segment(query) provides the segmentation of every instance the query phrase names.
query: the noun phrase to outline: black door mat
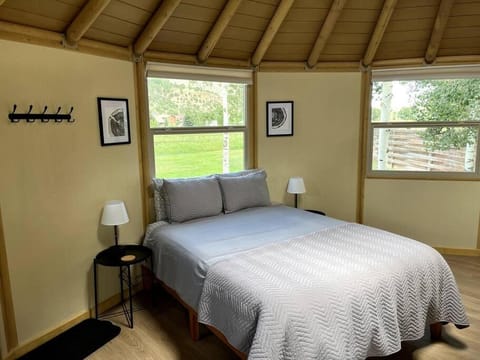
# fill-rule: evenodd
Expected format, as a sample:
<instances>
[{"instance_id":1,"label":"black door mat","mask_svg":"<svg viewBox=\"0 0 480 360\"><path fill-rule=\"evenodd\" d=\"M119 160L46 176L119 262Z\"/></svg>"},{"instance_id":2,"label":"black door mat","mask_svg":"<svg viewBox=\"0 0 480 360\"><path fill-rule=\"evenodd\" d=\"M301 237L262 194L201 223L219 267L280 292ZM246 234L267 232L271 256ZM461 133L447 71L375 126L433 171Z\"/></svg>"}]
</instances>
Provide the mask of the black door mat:
<instances>
[{"instance_id":1,"label":"black door mat","mask_svg":"<svg viewBox=\"0 0 480 360\"><path fill-rule=\"evenodd\" d=\"M94 319L87 319L78 324L23 356L19 358L20 360L55 359L82 360L115 337L120 333L121 328L107 321L103 321Z\"/></svg>"}]
</instances>

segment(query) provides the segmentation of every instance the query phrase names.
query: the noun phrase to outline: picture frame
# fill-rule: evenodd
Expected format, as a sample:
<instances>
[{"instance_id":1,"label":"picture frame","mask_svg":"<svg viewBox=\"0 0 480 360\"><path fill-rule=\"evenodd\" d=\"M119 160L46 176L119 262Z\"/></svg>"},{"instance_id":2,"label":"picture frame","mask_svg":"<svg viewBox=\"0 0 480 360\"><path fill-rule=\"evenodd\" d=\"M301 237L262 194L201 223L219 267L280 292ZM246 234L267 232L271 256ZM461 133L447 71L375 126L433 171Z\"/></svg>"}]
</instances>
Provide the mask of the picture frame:
<instances>
[{"instance_id":1,"label":"picture frame","mask_svg":"<svg viewBox=\"0 0 480 360\"><path fill-rule=\"evenodd\" d=\"M275 136L293 136L294 132L294 101L267 101L266 106L266 112L267 116L266 123L266 132L268 137Z\"/></svg>"},{"instance_id":2,"label":"picture frame","mask_svg":"<svg viewBox=\"0 0 480 360\"><path fill-rule=\"evenodd\" d=\"M99 119L101 145L105 146L127 144L131 144L130 127L129 116L128 99L122 98L114 98L98 97L97 100Z\"/></svg>"}]
</instances>

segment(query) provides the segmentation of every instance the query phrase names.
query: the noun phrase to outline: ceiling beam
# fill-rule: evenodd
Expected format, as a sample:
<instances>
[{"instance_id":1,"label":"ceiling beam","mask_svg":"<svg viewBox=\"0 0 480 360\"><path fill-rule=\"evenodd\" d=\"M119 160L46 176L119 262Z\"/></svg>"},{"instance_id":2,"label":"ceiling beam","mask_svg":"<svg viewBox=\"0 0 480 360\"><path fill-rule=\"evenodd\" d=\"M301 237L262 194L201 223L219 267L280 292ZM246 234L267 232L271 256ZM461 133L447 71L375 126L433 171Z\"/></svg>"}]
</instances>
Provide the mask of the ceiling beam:
<instances>
[{"instance_id":1,"label":"ceiling beam","mask_svg":"<svg viewBox=\"0 0 480 360\"><path fill-rule=\"evenodd\" d=\"M373 33L363 59L362 62L363 66L369 66L372 62L376 54L378 48L382 40L384 33L396 6L398 0L385 0L384 3L383 8L377 21L376 26Z\"/></svg>"},{"instance_id":2,"label":"ceiling beam","mask_svg":"<svg viewBox=\"0 0 480 360\"><path fill-rule=\"evenodd\" d=\"M282 0L278 7L262 37L252 57L251 62L253 66L258 66L262 60L266 52L274 38L295 0Z\"/></svg>"},{"instance_id":3,"label":"ceiling beam","mask_svg":"<svg viewBox=\"0 0 480 360\"><path fill-rule=\"evenodd\" d=\"M315 67L324 48L331 34L347 0L334 0L331 5L330 9L327 15L323 24L307 61L307 66L311 68Z\"/></svg>"},{"instance_id":4,"label":"ceiling beam","mask_svg":"<svg viewBox=\"0 0 480 360\"><path fill-rule=\"evenodd\" d=\"M138 56L142 55L147 49L158 34L177 7L180 4L181 0L163 0L160 5L139 36L136 41L134 45L134 54Z\"/></svg>"},{"instance_id":5,"label":"ceiling beam","mask_svg":"<svg viewBox=\"0 0 480 360\"><path fill-rule=\"evenodd\" d=\"M72 22L68 27L65 33L65 41L67 45L72 46L76 46L77 43L83 36L107 6L111 0L89 0L83 7L79 14L75 18Z\"/></svg>"},{"instance_id":6,"label":"ceiling beam","mask_svg":"<svg viewBox=\"0 0 480 360\"><path fill-rule=\"evenodd\" d=\"M432 31L428 47L425 54L425 61L428 65L435 61L440 45L441 40L443 36L448 20L449 16L455 0L442 0L439 7Z\"/></svg>"},{"instance_id":7,"label":"ceiling beam","mask_svg":"<svg viewBox=\"0 0 480 360\"><path fill-rule=\"evenodd\" d=\"M226 4L220 15L202 45L198 53L198 59L200 63L205 62L208 58L216 45L218 41L234 15L239 6L243 0L229 0Z\"/></svg>"}]
</instances>

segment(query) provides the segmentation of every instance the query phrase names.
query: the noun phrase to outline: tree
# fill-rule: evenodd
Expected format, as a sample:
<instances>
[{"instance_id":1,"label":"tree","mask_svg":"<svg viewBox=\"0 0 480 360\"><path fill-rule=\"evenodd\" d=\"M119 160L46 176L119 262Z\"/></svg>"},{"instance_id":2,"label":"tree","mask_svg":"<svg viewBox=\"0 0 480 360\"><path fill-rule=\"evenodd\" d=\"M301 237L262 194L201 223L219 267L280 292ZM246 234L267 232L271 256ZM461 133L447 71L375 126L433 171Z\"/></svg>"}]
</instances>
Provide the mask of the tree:
<instances>
[{"instance_id":1,"label":"tree","mask_svg":"<svg viewBox=\"0 0 480 360\"><path fill-rule=\"evenodd\" d=\"M451 122L480 120L480 80L476 79L446 79L444 80L432 80L416 81L414 91L416 100L412 108L411 114L416 121L444 121ZM477 131L475 128L441 127L427 128L422 136L426 146L430 151L437 150L461 149L469 145L474 145Z\"/></svg>"}]
</instances>

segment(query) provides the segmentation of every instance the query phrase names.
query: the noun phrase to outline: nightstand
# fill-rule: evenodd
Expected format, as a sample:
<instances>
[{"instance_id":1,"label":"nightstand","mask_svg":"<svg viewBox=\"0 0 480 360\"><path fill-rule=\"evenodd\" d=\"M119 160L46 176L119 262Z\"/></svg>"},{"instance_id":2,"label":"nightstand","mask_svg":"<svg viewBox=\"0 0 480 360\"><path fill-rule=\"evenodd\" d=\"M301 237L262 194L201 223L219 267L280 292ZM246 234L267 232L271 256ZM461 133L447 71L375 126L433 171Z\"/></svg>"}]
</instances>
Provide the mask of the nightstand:
<instances>
[{"instance_id":1,"label":"nightstand","mask_svg":"<svg viewBox=\"0 0 480 360\"><path fill-rule=\"evenodd\" d=\"M97 265L101 265L111 267L119 267L120 293L122 309L127 321L129 327L133 329L133 316L132 293L131 270L131 265L137 264L146 261L150 258L150 265L152 270L153 268L152 250L142 245L117 245L109 248L98 253L94 259L94 286L95 308L95 318L99 319L98 308L97 273ZM124 283L128 288L128 297L129 305L128 309L124 301Z\"/></svg>"}]
</instances>

